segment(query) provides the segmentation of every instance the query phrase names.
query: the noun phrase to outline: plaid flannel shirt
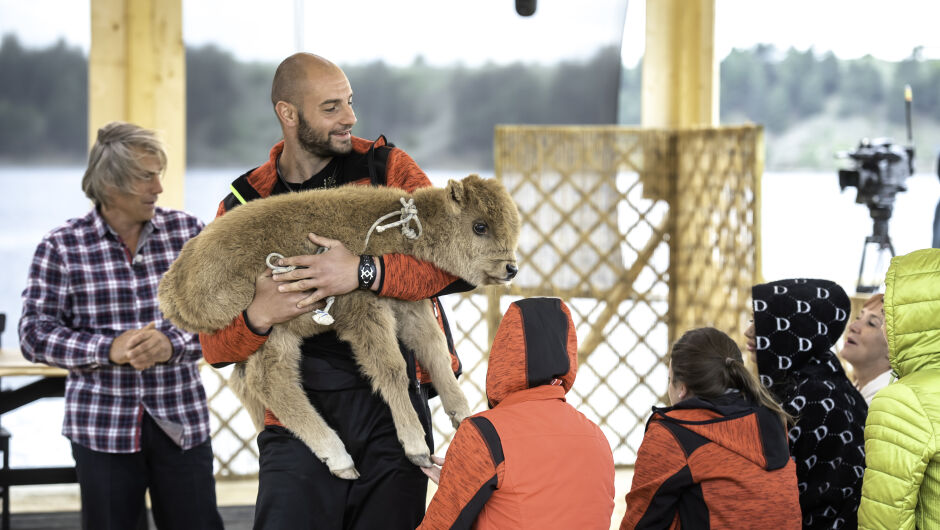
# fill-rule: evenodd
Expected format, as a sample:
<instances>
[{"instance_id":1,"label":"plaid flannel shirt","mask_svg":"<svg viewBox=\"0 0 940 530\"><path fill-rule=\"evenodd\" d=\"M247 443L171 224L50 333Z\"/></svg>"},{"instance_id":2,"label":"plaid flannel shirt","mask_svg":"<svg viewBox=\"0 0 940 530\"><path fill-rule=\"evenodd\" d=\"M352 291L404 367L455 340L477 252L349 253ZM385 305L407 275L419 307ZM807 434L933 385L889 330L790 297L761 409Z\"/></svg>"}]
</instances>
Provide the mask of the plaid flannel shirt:
<instances>
[{"instance_id":1,"label":"plaid flannel shirt","mask_svg":"<svg viewBox=\"0 0 940 530\"><path fill-rule=\"evenodd\" d=\"M142 414L146 411L184 450L205 442L210 432L208 406L197 364L202 355L197 336L181 331L162 318L157 299L157 283L178 254L184 243L201 231L203 224L196 218L180 211L157 208L153 219L144 227L133 261L125 245L96 210L51 231L40 241L30 267L19 328L21 350L26 359L68 369L63 436L96 452L127 453L139 451ZM109 353L114 338L126 330L142 328L152 321L169 338L173 352L169 361L142 371L109 362Z\"/></svg>"}]
</instances>

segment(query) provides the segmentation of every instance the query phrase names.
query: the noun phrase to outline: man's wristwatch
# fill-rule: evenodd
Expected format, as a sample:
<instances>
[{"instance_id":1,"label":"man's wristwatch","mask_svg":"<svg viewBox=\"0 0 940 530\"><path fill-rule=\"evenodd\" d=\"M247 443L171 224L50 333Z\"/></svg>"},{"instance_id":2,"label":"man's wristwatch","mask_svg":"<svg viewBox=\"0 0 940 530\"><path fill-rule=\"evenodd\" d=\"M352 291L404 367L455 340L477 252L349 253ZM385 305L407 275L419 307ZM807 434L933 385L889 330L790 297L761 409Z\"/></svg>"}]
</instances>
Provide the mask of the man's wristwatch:
<instances>
[{"instance_id":1,"label":"man's wristwatch","mask_svg":"<svg viewBox=\"0 0 940 530\"><path fill-rule=\"evenodd\" d=\"M367 290L370 289L375 281L377 274L377 270L372 255L361 255L358 270L358 280L359 288Z\"/></svg>"}]
</instances>

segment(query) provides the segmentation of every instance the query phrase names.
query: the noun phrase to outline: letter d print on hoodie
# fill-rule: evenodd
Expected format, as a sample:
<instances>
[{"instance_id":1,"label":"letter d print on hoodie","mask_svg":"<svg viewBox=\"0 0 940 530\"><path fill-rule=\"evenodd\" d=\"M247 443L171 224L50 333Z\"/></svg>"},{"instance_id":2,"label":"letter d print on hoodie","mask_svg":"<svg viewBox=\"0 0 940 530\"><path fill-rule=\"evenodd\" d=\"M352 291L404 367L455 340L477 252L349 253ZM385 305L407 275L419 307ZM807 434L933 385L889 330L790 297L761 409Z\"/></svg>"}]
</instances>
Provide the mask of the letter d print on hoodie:
<instances>
[{"instance_id":1,"label":"letter d print on hoodie","mask_svg":"<svg viewBox=\"0 0 940 530\"><path fill-rule=\"evenodd\" d=\"M865 461L863 432L868 408L863 398L848 379L832 349L847 325L850 308L849 298L840 286L831 281L815 279L789 279L755 286L752 290L757 364L761 382L797 421L788 434L791 455L796 463L804 528L852 528L856 526Z\"/></svg>"}]
</instances>

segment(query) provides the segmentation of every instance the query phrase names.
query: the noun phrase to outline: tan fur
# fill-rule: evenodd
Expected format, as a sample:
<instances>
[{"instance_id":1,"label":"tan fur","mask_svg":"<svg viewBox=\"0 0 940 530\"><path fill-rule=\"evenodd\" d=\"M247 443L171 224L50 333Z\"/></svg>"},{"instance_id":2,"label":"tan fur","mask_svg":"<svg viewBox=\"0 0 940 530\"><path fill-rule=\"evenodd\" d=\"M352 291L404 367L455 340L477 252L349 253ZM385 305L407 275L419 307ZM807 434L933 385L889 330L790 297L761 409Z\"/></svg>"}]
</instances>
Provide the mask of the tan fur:
<instances>
[{"instance_id":1,"label":"tan fur","mask_svg":"<svg viewBox=\"0 0 940 530\"><path fill-rule=\"evenodd\" d=\"M507 265L514 265L519 226L519 212L501 183L471 175L459 181L450 181L446 188L423 188L410 195L399 189L353 186L280 195L244 204L210 223L201 234L188 242L159 284L159 302L165 317L187 331L212 333L229 325L252 300L256 277L265 270L265 256L274 251L289 256L313 253L317 249L305 236L311 232L341 241L352 253L380 255L395 253L411 254L475 285L508 283ZM263 427L264 408L269 408L287 428L305 442L336 476L349 479L359 477L343 443L311 405L300 385L299 348L302 339L334 328L339 338L349 342L359 368L389 405L398 435L407 456L417 465L431 466L423 430L409 399L405 361L399 352L398 339L415 352L418 361L429 373L455 428L471 412L452 372L448 350L429 301L410 302L377 296L367 291L355 291L338 297L330 312L337 321L329 327L316 324L308 313L275 327L266 343L245 362L237 365L229 382L259 429ZM411 241L397 228L372 233L367 250L363 248L367 231L378 218L401 209L400 198L413 197L424 234ZM488 228L481 236L473 228L482 221Z\"/></svg>"}]
</instances>

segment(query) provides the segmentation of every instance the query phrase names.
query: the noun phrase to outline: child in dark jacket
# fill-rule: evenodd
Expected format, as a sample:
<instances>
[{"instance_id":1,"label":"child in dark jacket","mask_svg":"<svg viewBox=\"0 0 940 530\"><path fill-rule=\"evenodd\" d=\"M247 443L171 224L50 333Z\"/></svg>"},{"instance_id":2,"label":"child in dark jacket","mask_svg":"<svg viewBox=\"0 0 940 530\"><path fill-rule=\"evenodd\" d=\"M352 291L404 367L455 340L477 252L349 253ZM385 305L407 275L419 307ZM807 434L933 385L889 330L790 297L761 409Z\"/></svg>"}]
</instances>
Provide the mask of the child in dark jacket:
<instances>
[{"instance_id":1,"label":"child in dark jacket","mask_svg":"<svg viewBox=\"0 0 940 530\"><path fill-rule=\"evenodd\" d=\"M632 487L626 498L627 510L620 528L771 528L775 530L800 528L800 513L795 466L789 457L785 427L790 418L747 369L737 344L723 332L713 328L701 328L686 332L675 344L670 354L668 393L672 407L654 409L637 456Z\"/></svg>"},{"instance_id":2,"label":"child in dark jacket","mask_svg":"<svg viewBox=\"0 0 940 530\"><path fill-rule=\"evenodd\" d=\"M796 420L788 435L791 455L795 458L804 528L856 528L865 461L863 432L867 414L867 403L847 377L838 359L831 349L846 328L851 303L842 288L831 281L812 279L789 279L754 286L752 290L754 323L745 331L749 350L754 353L761 382Z\"/></svg>"}]
</instances>

